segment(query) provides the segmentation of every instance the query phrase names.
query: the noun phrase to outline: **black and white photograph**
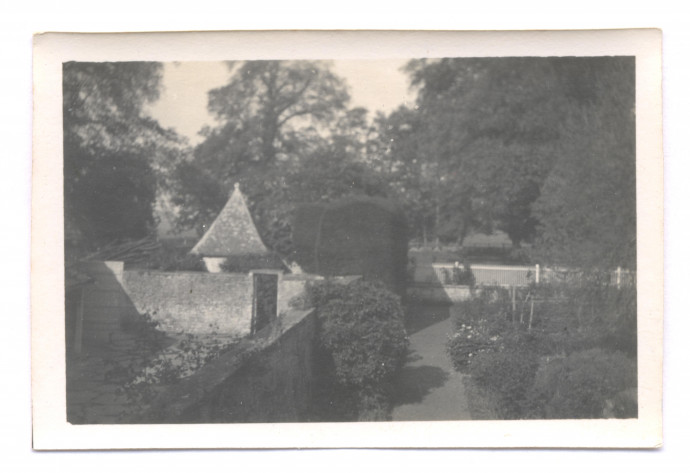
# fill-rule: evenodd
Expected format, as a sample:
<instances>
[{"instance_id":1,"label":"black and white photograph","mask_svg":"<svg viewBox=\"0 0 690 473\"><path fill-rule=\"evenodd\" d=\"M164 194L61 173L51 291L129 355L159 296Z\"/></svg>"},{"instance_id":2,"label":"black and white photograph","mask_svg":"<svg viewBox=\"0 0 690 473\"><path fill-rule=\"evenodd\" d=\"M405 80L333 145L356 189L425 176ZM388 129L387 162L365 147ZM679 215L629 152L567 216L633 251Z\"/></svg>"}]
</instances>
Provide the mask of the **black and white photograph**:
<instances>
[{"instance_id":1,"label":"black and white photograph","mask_svg":"<svg viewBox=\"0 0 690 473\"><path fill-rule=\"evenodd\" d=\"M294 48L198 53L190 46L175 57L175 43L157 57L135 47L148 38L101 38L121 48L99 49L99 35L37 37L36 55L57 47L34 98L56 122L37 116L35 134L44 126L52 144L35 146L34 190L47 192L34 202L34 225L53 241L34 242L34 284L53 282L54 295L34 304L34 436L50 420L81 439L105 427L121 437L112 446L167 448L165 443L135 445L129 429L155 427L157 432L201 432L212 423L247 438L241 447L309 446L523 446L652 446L660 440L662 284L654 257L662 252L660 128L658 37L650 30L552 35L563 47L510 50L524 37L510 33L499 54L489 33L474 35L469 48L432 45L464 44L465 35L420 37L420 48L385 54L393 39L379 32L383 53L367 54L361 32L344 55L323 45L307 55L296 38ZM289 44L291 34L238 34L237 44ZM87 442L62 443L45 427L47 448L90 448ZM201 441L170 440L173 447L218 447ZM433 444L436 428L463 433ZM497 434L527 428L531 434L511 440ZM584 439L577 435L594 427L603 433ZM88 54L62 45L93 45ZM305 435L281 438L280 430ZM262 426L273 430L260 442ZM342 445L331 443L346 431Z\"/></svg>"}]
</instances>

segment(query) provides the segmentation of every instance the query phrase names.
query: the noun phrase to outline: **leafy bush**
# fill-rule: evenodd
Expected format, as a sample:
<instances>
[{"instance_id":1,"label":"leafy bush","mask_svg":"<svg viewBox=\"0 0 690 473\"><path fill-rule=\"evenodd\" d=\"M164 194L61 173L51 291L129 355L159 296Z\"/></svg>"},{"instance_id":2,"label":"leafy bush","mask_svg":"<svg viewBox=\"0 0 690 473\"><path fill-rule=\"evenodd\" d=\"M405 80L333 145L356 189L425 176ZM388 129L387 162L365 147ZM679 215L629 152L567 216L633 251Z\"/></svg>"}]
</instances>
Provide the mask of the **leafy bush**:
<instances>
[{"instance_id":1,"label":"leafy bush","mask_svg":"<svg viewBox=\"0 0 690 473\"><path fill-rule=\"evenodd\" d=\"M510 312L510 297L508 291L502 288L484 288L476 292L472 298L467 300L456 303L451 309L451 314L454 326L456 330L465 325L476 325L480 323L488 322L492 325L497 322L501 326L500 330L504 329L502 322L508 320Z\"/></svg>"},{"instance_id":2,"label":"leafy bush","mask_svg":"<svg viewBox=\"0 0 690 473\"><path fill-rule=\"evenodd\" d=\"M515 313L510 294L507 290L482 288L472 299L458 304L452 309L456 333L448 340L447 349L455 369L468 371L478 385L496 395L505 418L525 417L594 418L604 416L630 417L636 415L636 395L627 394L634 385L637 337L636 316L636 291L634 287L617 288L610 283L610 275L606 273L589 273L569 276L566 280L537 285L517 290Z\"/></svg>"},{"instance_id":3,"label":"leafy bush","mask_svg":"<svg viewBox=\"0 0 690 473\"><path fill-rule=\"evenodd\" d=\"M180 271L185 271L206 272L206 267L201 256L189 254L189 248L186 246L176 246L169 242L163 242L158 250L151 254L146 261L140 264L128 264L127 267L132 268L138 267L144 269L156 270L169 272Z\"/></svg>"},{"instance_id":4,"label":"leafy bush","mask_svg":"<svg viewBox=\"0 0 690 473\"><path fill-rule=\"evenodd\" d=\"M131 415L145 408L146 404L154 399L162 385L171 385L192 374L227 351L238 340L234 338L215 335L207 336L200 336L192 334L185 334L182 339L174 339L158 329L159 322L154 319L155 311L152 315L148 313L142 314L128 314L120 320L122 330L133 338L133 345L122 359L106 360L107 369L104 375L107 380L116 381L121 385L118 389L119 393L124 394L132 405L132 409L122 415Z\"/></svg>"},{"instance_id":5,"label":"leafy bush","mask_svg":"<svg viewBox=\"0 0 690 473\"><path fill-rule=\"evenodd\" d=\"M498 351L492 351L482 352L477 355L469 366L469 370L475 382L482 387L490 391L499 398L502 417L508 419L520 418L523 414L523 406L526 396L532 385L539 365L539 358L533 351L517 346L510 346Z\"/></svg>"},{"instance_id":6,"label":"leafy bush","mask_svg":"<svg viewBox=\"0 0 690 473\"><path fill-rule=\"evenodd\" d=\"M466 333L468 325L472 327L472 344L476 344L477 339L487 342L496 335L499 343L506 337L520 335L541 355L559 354L563 355L598 347L621 351L631 357L636 357L637 337L636 316L636 291L634 287L616 288L608 283L609 274L589 274L559 282L544 283L516 289L515 311L510 292L502 288L481 288L471 300L457 304L453 310L453 320L457 334ZM461 337L456 335L452 338L455 344L460 343Z\"/></svg>"},{"instance_id":7,"label":"leafy bush","mask_svg":"<svg viewBox=\"0 0 690 473\"><path fill-rule=\"evenodd\" d=\"M255 254L239 255L228 258L220 265L222 271L232 273L246 273L252 270L260 270L264 269L281 270L285 269L285 265L276 253L268 253L266 254Z\"/></svg>"},{"instance_id":8,"label":"leafy bush","mask_svg":"<svg viewBox=\"0 0 690 473\"><path fill-rule=\"evenodd\" d=\"M183 271L206 272L207 270L203 258L197 255L186 255L178 259L170 262L167 266L161 267L161 271Z\"/></svg>"},{"instance_id":9,"label":"leafy bush","mask_svg":"<svg viewBox=\"0 0 690 473\"><path fill-rule=\"evenodd\" d=\"M156 312L152 314L146 313L142 314L134 313L129 313L121 317L120 321L120 325L123 331L128 334L134 336L136 346L139 352L143 350L152 352L160 349L165 345L167 338L166 334L158 329L159 322L155 320L153 316Z\"/></svg>"},{"instance_id":10,"label":"leafy bush","mask_svg":"<svg viewBox=\"0 0 690 473\"><path fill-rule=\"evenodd\" d=\"M504 261L508 264L523 265L531 265L531 255L529 250L521 247L511 247L506 256Z\"/></svg>"},{"instance_id":11,"label":"leafy bush","mask_svg":"<svg viewBox=\"0 0 690 473\"><path fill-rule=\"evenodd\" d=\"M338 380L343 384L359 386L366 386L380 383L389 379L403 363L407 347L407 340L403 322L404 317L399 298L379 285L357 281L348 285L333 286L320 294L321 300L316 303L321 323L321 342L334 356Z\"/></svg>"},{"instance_id":12,"label":"leafy bush","mask_svg":"<svg viewBox=\"0 0 690 473\"><path fill-rule=\"evenodd\" d=\"M607 352L598 348L575 353L567 357L554 359L543 365L537 372L534 384L528 395L528 404L534 417L561 419L580 419L601 418L609 411L609 415L620 417L637 417L636 395L633 399L624 393L637 386L636 363L621 352Z\"/></svg>"},{"instance_id":13,"label":"leafy bush","mask_svg":"<svg viewBox=\"0 0 690 473\"><path fill-rule=\"evenodd\" d=\"M320 361L332 365L332 380L340 391L352 393L356 398L360 418L369 418L372 411L387 412L387 400L391 382L405 360L408 342L404 326L404 314L399 298L380 285L359 280L346 285L329 281L308 286L304 299L296 303L316 307L319 319L319 344L329 359ZM381 418L383 414L374 417Z\"/></svg>"},{"instance_id":14,"label":"leafy bush","mask_svg":"<svg viewBox=\"0 0 690 473\"><path fill-rule=\"evenodd\" d=\"M465 263L464 267L457 266L452 268L442 269L443 279L442 283L448 285L462 285L474 287L476 280L469 264Z\"/></svg>"},{"instance_id":15,"label":"leafy bush","mask_svg":"<svg viewBox=\"0 0 690 473\"><path fill-rule=\"evenodd\" d=\"M544 301L535 305L534 327L535 331L549 337L558 348L560 353L566 354L598 347L619 350L632 357L636 357L637 347L637 326L636 287L617 288L610 284L610 274L594 272L572 276L561 282L553 282L531 287L535 298Z\"/></svg>"},{"instance_id":16,"label":"leafy bush","mask_svg":"<svg viewBox=\"0 0 690 473\"><path fill-rule=\"evenodd\" d=\"M204 338L191 334L187 334L177 344L157 354L127 386L132 387L143 383L150 384L166 384L175 383L197 371L206 364L214 360L227 351L235 342L234 340Z\"/></svg>"},{"instance_id":17,"label":"leafy bush","mask_svg":"<svg viewBox=\"0 0 690 473\"><path fill-rule=\"evenodd\" d=\"M472 360L472 357L476 357L480 352L492 349L494 346L493 341L484 339L477 335L477 332L471 332L472 328L470 325L466 330L459 331L449 338L446 348L455 369L459 371L464 371Z\"/></svg>"},{"instance_id":18,"label":"leafy bush","mask_svg":"<svg viewBox=\"0 0 690 473\"><path fill-rule=\"evenodd\" d=\"M483 351L496 349L514 329L509 322L509 308L506 304L505 295L506 291L502 289L483 289L474 298L454 304L451 308L451 315L456 332L447 342L447 351L456 370L464 370L469 364L473 357Z\"/></svg>"}]
</instances>

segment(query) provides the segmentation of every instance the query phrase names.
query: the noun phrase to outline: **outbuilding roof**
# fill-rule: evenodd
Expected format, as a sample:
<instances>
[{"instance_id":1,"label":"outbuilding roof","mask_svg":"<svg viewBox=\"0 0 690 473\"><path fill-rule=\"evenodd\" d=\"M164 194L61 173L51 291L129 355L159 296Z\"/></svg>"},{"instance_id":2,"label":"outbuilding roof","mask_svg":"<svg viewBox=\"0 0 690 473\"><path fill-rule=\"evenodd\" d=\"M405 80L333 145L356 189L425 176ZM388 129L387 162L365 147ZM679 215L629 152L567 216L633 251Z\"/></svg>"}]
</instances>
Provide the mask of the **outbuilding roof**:
<instances>
[{"instance_id":1,"label":"outbuilding roof","mask_svg":"<svg viewBox=\"0 0 690 473\"><path fill-rule=\"evenodd\" d=\"M269 252L260 237L252 218L243 195L237 182L230 198L206 233L191 251L191 253L210 257L224 257L236 255L264 254Z\"/></svg>"}]
</instances>

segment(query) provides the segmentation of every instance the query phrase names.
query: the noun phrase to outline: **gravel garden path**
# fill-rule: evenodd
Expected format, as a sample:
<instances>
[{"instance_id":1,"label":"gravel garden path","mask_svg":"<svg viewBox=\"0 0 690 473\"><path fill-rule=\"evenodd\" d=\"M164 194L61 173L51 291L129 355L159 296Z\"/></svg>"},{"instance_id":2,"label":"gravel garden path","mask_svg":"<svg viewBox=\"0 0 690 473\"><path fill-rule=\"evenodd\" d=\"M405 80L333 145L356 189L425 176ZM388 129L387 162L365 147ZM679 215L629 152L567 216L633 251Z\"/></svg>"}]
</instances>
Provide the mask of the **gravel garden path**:
<instances>
[{"instance_id":1,"label":"gravel garden path","mask_svg":"<svg viewBox=\"0 0 690 473\"><path fill-rule=\"evenodd\" d=\"M455 371L445 350L446 340L452 332L451 320L448 316L448 308L441 306L411 308L408 318L408 333L410 333L410 348L407 362L397 382L392 420L397 421L471 420L463 380L463 375Z\"/></svg>"}]
</instances>

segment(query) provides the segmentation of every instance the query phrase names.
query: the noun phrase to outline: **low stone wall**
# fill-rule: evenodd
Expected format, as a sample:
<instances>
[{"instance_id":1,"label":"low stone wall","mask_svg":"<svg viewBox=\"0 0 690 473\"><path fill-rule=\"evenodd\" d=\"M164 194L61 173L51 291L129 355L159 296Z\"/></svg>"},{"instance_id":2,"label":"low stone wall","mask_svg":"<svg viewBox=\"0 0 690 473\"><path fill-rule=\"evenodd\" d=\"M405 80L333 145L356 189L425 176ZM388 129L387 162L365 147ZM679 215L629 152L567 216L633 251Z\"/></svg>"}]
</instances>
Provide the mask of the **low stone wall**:
<instances>
[{"instance_id":1,"label":"low stone wall","mask_svg":"<svg viewBox=\"0 0 690 473\"><path fill-rule=\"evenodd\" d=\"M324 279L322 276L306 274L286 274L279 280L278 301L278 314L290 311L290 301L303 293L307 284L311 282L322 280ZM335 278L339 280L343 278Z\"/></svg>"},{"instance_id":2,"label":"low stone wall","mask_svg":"<svg viewBox=\"0 0 690 473\"><path fill-rule=\"evenodd\" d=\"M87 349L112 343L119 337L123 336L122 318L128 314L135 314L136 310L122 286L123 262L86 262L79 269L92 278L94 282L83 288L83 320L77 323L82 323L81 338L81 344Z\"/></svg>"},{"instance_id":3,"label":"low stone wall","mask_svg":"<svg viewBox=\"0 0 690 473\"><path fill-rule=\"evenodd\" d=\"M139 314L146 314L159 323L159 329L168 332L183 332L191 334L204 334L213 333L232 334L241 336L249 334L251 326L253 287L251 276L242 274L190 272L162 272L137 270L133 271L124 271L123 286Z\"/></svg>"},{"instance_id":4,"label":"low stone wall","mask_svg":"<svg viewBox=\"0 0 690 473\"><path fill-rule=\"evenodd\" d=\"M165 272L142 270L124 270L122 262L90 262L83 265L81 269L94 279L94 283L84 288L83 333L82 339L85 346L96 347L117 342L125 337L123 323L127 318L147 315L158 324L158 330L173 333L184 333L200 335L215 333L224 335L243 336L250 334L253 308L253 274L188 272ZM284 275L276 271L278 277L277 314L290 311L289 302L303 292L308 281L324 279L314 275Z\"/></svg>"}]
</instances>

